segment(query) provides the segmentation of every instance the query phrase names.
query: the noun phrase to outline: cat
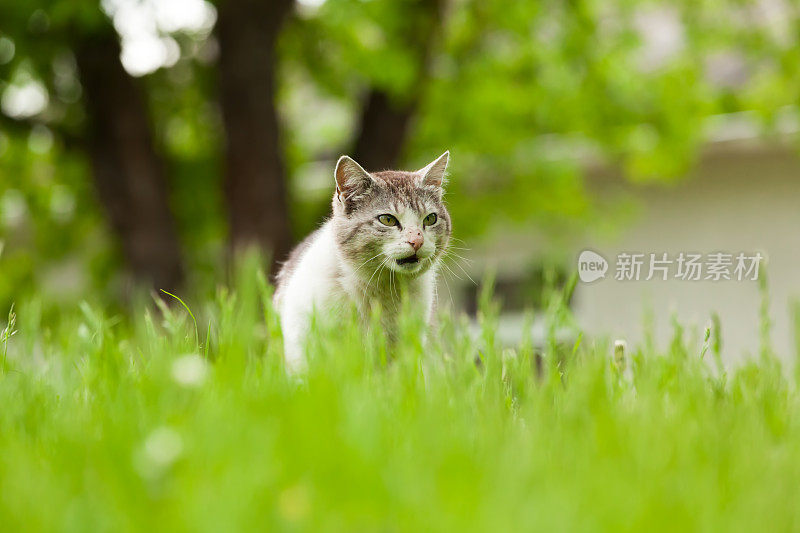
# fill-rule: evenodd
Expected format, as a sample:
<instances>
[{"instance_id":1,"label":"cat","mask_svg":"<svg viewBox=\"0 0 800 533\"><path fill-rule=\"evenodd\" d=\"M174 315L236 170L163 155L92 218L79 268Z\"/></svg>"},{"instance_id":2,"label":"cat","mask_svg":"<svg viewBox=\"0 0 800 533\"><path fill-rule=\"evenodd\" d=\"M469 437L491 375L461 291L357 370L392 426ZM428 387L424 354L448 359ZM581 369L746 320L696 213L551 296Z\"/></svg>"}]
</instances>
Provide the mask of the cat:
<instances>
[{"instance_id":1,"label":"cat","mask_svg":"<svg viewBox=\"0 0 800 533\"><path fill-rule=\"evenodd\" d=\"M365 319L376 301L388 316L399 309L398 296L405 292L429 325L436 303L436 279L439 263L448 246L451 234L451 219L443 201L446 169L449 161L449 150L416 172L398 171L367 172L352 158L343 155L337 162L334 173L335 181L331 217L292 251L276 277L275 306L279 314L284 341L286 366L290 372L297 373L305 370L304 340L313 312L335 315L353 304L361 317Z\"/></svg>"}]
</instances>

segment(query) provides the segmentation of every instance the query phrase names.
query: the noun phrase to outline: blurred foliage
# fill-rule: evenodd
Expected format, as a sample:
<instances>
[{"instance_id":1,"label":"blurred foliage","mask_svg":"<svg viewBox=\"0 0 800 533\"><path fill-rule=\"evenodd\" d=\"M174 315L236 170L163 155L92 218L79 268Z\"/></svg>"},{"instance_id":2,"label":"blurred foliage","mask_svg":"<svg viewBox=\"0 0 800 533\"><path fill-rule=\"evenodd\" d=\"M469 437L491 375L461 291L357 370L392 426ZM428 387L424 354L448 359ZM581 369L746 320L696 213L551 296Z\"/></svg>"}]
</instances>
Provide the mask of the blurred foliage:
<instances>
[{"instance_id":1,"label":"blurred foliage","mask_svg":"<svg viewBox=\"0 0 800 533\"><path fill-rule=\"evenodd\" d=\"M380 88L399 101L418 101L413 129L404 151L405 167L421 166L447 147L453 154L449 200L458 235L467 238L530 223L552 232L575 231L590 224L597 214L584 186L580 164L588 159L619 165L632 180L670 180L682 175L698 154L709 115L753 110L767 132L787 109L796 109L800 82L798 2L769 3L755 0L690 0L666 2L638 0L526 0L515 2L456 0L445 2L441 21L427 20L410 1L327 0L319 5L299 3L281 35L278 58L279 102L292 194L294 231L299 237L319 222L313 217L329 199L332 162L352 144L362 99L368 88ZM51 270L74 264L88 279L74 281L77 292L90 287L116 291L120 262L92 191L87 160L78 143L84 117L72 46L74 35L108 23L109 6L130 3L152 10L152 0L125 0L100 4L95 0L5 0L0 6L0 89L3 106L0 139L0 203L4 249L0 258L0 308L31 286L41 285ZM168 163L172 202L192 275L201 280L219 271L226 232L220 197L222 126L216 102L216 44L211 30L155 29L178 44L181 56L172 64L142 77L158 146ZM33 87L47 103L34 113L13 115L13 93ZM438 26L425 63L409 41L425 25Z\"/></svg>"}]
</instances>

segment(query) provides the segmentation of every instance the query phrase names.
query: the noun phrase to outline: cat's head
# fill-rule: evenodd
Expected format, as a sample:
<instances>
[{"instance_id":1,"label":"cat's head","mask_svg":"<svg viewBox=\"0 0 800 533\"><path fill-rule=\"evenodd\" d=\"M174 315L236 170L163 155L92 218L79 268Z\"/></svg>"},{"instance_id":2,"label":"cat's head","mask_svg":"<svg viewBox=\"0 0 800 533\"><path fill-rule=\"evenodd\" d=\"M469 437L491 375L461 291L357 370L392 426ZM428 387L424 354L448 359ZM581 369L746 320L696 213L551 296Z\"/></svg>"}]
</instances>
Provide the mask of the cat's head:
<instances>
[{"instance_id":1,"label":"cat's head","mask_svg":"<svg viewBox=\"0 0 800 533\"><path fill-rule=\"evenodd\" d=\"M335 170L336 189L333 199L333 219L337 242L345 260L368 276L381 265L401 274L418 275L429 269L446 249L451 233L451 220L443 202L445 175L450 153L446 152L429 164L416 172L396 171L368 172L352 159L346 156L340 157Z\"/></svg>"}]
</instances>

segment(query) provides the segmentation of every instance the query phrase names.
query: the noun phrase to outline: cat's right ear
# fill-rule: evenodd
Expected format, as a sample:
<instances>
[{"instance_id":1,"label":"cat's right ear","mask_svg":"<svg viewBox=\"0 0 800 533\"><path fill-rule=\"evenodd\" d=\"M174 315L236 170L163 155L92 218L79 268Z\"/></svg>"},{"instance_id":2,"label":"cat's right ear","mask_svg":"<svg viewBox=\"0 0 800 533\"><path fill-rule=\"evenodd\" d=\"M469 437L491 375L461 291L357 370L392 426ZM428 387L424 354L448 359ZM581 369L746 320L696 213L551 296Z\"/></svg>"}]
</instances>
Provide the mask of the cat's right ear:
<instances>
[{"instance_id":1,"label":"cat's right ear","mask_svg":"<svg viewBox=\"0 0 800 533\"><path fill-rule=\"evenodd\" d=\"M348 156L341 156L338 161L335 170L336 190L336 194L340 201L344 202L349 198L357 194L364 192L375 182L368 172L361 167L358 163Z\"/></svg>"}]
</instances>

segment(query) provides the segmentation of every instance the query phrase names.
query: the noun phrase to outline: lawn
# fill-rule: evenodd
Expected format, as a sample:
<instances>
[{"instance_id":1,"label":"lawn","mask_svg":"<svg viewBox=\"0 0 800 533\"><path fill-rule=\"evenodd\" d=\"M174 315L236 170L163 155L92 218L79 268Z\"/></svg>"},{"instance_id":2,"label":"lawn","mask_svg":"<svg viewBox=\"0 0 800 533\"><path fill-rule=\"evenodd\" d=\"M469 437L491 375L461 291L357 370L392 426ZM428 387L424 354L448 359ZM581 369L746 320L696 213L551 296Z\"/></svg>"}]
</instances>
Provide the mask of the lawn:
<instances>
[{"instance_id":1,"label":"lawn","mask_svg":"<svg viewBox=\"0 0 800 533\"><path fill-rule=\"evenodd\" d=\"M353 324L330 328L321 320L311 337L309 370L302 378L286 376L277 319L269 304L270 287L254 271L244 272L233 290L219 290L215 297L188 303L198 324L179 302L166 306L138 304L118 317L86 304L55 316L44 311L46 300L29 297L16 303L16 334L0 346L8 349L0 379L0 528L4 531L229 531L234 530L335 531L792 530L800 529L800 406L795 379L767 347L752 361L725 371L713 327L694 336L676 324L674 341L665 349L629 347L615 357L609 341L577 335L570 342L556 341L555 331L571 322L560 295L552 291L542 312L551 332L540 347L525 337L518 347L500 347L494 336L499 309L485 290L479 316L480 334L471 333L464 319L442 315L429 343L421 342L421 324L412 316L403 317L399 338L390 349L378 326L365 335Z\"/></svg>"}]
</instances>

